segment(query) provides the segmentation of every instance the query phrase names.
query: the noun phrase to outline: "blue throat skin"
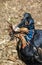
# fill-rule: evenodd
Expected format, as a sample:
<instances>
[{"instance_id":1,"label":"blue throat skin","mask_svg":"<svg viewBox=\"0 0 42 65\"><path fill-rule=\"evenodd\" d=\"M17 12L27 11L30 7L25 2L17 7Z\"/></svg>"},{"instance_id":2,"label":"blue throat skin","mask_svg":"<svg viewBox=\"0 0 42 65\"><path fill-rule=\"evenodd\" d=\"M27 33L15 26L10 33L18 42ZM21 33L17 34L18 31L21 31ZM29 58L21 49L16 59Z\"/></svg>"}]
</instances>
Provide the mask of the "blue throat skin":
<instances>
[{"instance_id":1,"label":"blue throat skin","mask_svg":"<svg viewBox=\"0 0 42 65\"><path fill-rule=\"evenodd\" d=\"M32 39L35 33L34 21L32 17L31 16L29 17L25 16L24 19L22 19L20 24L18 26L19 28L24 27L25 27L30 30L29 33L26 34L25 38L28 43L29 40L29 43ZM30 24L28 25L29 24L25 25L26 22ZM26 13L26 15L27 15L27 14ZM27 18L26 19L26 17L27 17Z\"/></svg>"}]
</instances>

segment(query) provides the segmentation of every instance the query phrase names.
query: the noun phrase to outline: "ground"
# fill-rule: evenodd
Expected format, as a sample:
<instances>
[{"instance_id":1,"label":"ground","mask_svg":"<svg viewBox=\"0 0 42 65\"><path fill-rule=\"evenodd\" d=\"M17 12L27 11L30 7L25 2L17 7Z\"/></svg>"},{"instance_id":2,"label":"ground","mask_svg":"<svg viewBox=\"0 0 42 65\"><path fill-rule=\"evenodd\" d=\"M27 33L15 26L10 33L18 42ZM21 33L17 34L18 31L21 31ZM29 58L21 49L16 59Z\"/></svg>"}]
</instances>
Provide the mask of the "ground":
<instances>
[{"instance_id":1,"label":"ground","mask_svg":"<svg viewBox=\"0 0 42 65\"><path fill-rule=\"evenodd\" d=\"M23 14L26 12L32 13L31 14L34 20L35 24L35 28L38 29L42 29L42 0L0 0L0 65L25 65L25 63L21 61L18 57L18 55L16 49L16 40L14 41L10 41L9 43L10 36L9 38L8 31L5 29L8 28L8 24L7 21L11 23L13 25L17 24L22 21L20 20L23 18Z\"/></svg>"}]
</instances>

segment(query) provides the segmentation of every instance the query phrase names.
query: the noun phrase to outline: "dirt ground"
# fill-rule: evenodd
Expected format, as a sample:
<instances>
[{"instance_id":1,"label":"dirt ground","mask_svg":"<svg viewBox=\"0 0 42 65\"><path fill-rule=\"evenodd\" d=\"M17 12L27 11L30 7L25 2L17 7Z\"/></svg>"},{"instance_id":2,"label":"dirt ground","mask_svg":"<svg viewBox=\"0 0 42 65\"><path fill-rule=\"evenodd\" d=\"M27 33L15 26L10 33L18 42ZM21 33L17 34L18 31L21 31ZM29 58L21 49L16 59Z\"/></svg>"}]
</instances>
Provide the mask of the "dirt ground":
<instances>
[{"instance_id":1,"label":"dirt ground","mask_svg":"<svg viewBox=\"0 0 42 65\"><path fill-rule=\"evenodd\" d=\"M38 29L42 29L42 0L0 0L0 65L25 65L25 63L18 58L18 56L16 48L16 40L14 41L9 42L10 36L9 38L8 31L5 29L8 28L8 24L7 21L11 23L13 24L11 25L19 24L17 23L21 22L22 17L23 19L23 14L26 12L32 13L31 14L34 20L35 24L35 28Z\"/></svg>"}]
</instances>

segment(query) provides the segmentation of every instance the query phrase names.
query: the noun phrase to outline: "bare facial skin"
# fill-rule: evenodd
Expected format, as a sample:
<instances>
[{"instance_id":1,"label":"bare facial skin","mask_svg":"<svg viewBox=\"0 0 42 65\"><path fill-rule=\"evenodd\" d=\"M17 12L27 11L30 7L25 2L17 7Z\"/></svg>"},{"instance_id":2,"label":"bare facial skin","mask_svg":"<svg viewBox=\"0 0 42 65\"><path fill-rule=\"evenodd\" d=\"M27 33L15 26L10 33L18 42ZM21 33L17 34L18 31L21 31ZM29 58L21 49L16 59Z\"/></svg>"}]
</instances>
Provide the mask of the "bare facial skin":
<instances>
[{"instance_id":1,"label":"bare facial skin","mask_svg":"<svg viewBox=\"0 0 42 65\"><path fill-rule=\"evenodd\" d=\"M29 22L27 21L26 20L25 25L29 25Z\"/></svg>"}]
</instances>

